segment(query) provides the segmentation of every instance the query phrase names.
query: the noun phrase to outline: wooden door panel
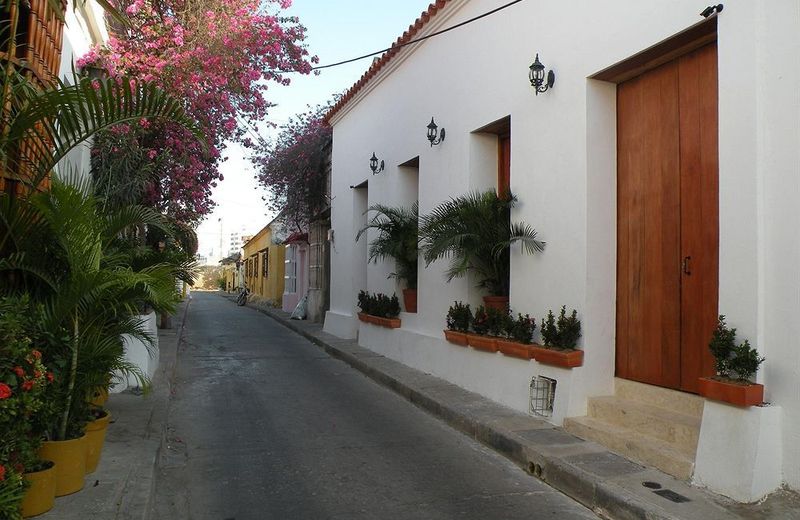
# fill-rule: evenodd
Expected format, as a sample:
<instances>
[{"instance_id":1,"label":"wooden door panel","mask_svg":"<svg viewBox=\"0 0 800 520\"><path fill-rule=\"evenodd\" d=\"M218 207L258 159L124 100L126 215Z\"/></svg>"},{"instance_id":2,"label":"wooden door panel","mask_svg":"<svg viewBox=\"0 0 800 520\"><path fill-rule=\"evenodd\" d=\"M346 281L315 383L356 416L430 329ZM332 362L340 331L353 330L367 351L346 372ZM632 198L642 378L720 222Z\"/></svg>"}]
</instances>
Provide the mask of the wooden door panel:
<instances>
[{"instance_id":1,"label":"wooden door panel","mask_svg":"<svg viewBox=\"0 0 800 520\"><path fill-rule=\"evenodd\" d=\"M681 291L681 390L697 392L697 378L714 374L713 358L707 346L716 324L718 312L718 168L717 59L716 44L710 44L679 59L680 104L681 188L681 254L687 261L686 271L682 274Z\"/></svg>"},{"instance_id":2,"label":"wooden door panel","mask_svg":"<svg viewBox=\"0 0 800 520\"><path fill-rule=\"evenodd\" d=\"M678 78L678 63L671 62L618 86L618 238L617 311L617 376L663 386L677 387L680 382L680 272L678 260L680 253L679 113Z\"/></svg>"}]
</instances>

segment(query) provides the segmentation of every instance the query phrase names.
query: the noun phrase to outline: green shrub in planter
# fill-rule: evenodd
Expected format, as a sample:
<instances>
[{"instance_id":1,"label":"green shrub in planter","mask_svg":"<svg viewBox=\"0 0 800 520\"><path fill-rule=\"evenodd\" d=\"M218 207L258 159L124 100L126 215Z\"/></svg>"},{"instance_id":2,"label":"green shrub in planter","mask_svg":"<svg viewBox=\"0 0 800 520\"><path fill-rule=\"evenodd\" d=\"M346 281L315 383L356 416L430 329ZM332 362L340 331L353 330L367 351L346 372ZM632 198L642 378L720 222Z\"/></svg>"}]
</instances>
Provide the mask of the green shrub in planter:
<instances>
[{"instance_id":1,"label":"green shrub in planter","mask_svg":"<svg viewBox=\"0 0 800 520\"><path fill-rule=\"evenodd\" d=\"M448 330L452 330L460 332L468 332L473 318L472 311L469 304L464 304L461 302L455 301L448 311L446 321Z\"/></svg>"},{"instance_id":2,"label":"green shrub in planter","mask_svg":"<svg viewBox=\"0 0 800 520\"><path fill-rule=\"evenodd\" d=\"M368 314L374 316L386 318L396 318L400 312L400 307L399 300L395 294L391 297L381 293L377 293L373 295L366 291L360 291L358 295L358 305L362 313Z\"/></svg>"},{"instance_id":3,"label":"green shrub in planter","mask_svg":"<svg viewBox=\"0 0 800 520\"><path fill-rule=\"evenodd\" d=\"M472 327L476 334L483 335L498 336L502 336L505 332L508 319L508 313L492 308L486 308L483 306L479 306L475 313L473 320Z\"/></svg>"},{"instance_id":4,"label":"green shrub in planter","mask_svg":"<svg viewBox=\"0 0 800 520\"><path fill-rule=\"evenodd\" d=\"M527 314L523 315L518 312L517 318L513 318L509 313L505 331L505 332L508 337L520 343L527 344L532 343L533 334L536 327L535 320Z\"/></svg>"},{"instance_id":5,"label":"green shrub in planter","mask_svg":"<svg viewBox=\"0 0 800 520\"><path fill-rule=\"evenodd\" d=\"M737 379L743 382L750 382L765 359L759 356L757 350L751 346L747 340L736 346L736 328L728 328L723 314L718 317L718 323L708 347L715 359L715 369L719 377L730 379Z\"/></svg>"},{"instance_id":6,"label":"green shrub in planter","mask_svg":"<svg viewBox=\"0 0 800 520\"><path fill-rule=\"evenodd\" d=\"M574 349L581 335L581 325L580 321L577 317L577 311L573 309L571 314L567 317L566 310L566 306L562 306L559 317L556 319L551 309L548 312L547 318L542 320L541 330L542 340L545 346L560 348L569 348Z\"/></svg>"}]
</instances>

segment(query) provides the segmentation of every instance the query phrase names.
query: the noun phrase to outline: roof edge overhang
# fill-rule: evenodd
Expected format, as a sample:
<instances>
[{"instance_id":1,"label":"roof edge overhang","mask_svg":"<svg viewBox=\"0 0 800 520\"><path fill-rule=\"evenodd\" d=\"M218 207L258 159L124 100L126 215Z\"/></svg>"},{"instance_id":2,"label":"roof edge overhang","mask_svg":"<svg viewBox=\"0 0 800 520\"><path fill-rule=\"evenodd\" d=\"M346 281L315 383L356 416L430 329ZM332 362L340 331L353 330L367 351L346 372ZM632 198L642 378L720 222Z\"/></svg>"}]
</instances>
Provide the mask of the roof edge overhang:
<instances>
[{"instance_id":1,"label":"roof edge overhang","mask_svg":"<svg viewBox=\"0 0 800 520\"><path fill-rule=\"evenodd\" d=\"M429 7L406 32L395 41L392 48L379 57L375 59L370 67L361 77L328 112L324 118L332 127L336 124L385 79L415 53L418 48L429 42L425 41L399 48L395 48L408 41L431 35L442 28L470 0L435 0Z\"/></svg>"}]
</instances>

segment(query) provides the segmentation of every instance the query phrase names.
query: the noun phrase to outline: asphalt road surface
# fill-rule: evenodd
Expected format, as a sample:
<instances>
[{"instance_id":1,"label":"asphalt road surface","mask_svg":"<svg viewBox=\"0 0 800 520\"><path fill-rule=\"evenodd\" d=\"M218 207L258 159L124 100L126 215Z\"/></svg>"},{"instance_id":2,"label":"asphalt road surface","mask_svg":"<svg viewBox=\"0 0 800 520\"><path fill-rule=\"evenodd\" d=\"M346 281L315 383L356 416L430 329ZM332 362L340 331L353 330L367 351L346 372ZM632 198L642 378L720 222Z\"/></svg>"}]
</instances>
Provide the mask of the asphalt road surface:
<instances>
[{"instance_id":1,"label":"asphalt road surface","mask_svg":"<svg viewBox=\"0 0 800 520\"><path fill-rule=\"evenodd\" d=\"M240 307L216 294L195 292L188 311L187 326L179 353L168 424L168 449L162 454L156 483L155 518L160 520L373 519L597 519L594 514L567 497L530 476L509 461L444 424L257 311Z\"/></svg>"}]
</instances>

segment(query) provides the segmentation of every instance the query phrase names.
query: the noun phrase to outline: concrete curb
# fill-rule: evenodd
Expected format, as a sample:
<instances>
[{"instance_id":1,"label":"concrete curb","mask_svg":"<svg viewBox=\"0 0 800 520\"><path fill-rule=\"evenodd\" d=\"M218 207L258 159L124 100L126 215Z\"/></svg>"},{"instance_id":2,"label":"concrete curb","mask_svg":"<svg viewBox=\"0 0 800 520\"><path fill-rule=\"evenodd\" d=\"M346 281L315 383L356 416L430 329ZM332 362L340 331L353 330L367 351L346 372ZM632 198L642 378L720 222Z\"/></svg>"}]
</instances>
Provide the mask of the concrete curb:
<instances>
[{"instance_id":1,"label":"concrete curb","mask_svg":"<svg viewBox=\"0 0 800 520\"><path fill-rule=\"evenodd\" d=\"M147 429L148 438L155 448L152 457L143 469L143 474L139 476L132 476L138 481L149 481L149 487L143 509L140 509L142 504L130 504L130 508L136 508L130 513L121 511L120 519L126 519L150 520L153 514L157 464L166 443L166 430L171 392L174 384L174 379L177 362L177 356L184 330L189 307L191 302L190 294L184 301L182 312L179 323L175 329L158 329L167 331L176 330L174 343L165 357L162 352L161 363L156 377L153 382L154 392L153 398L155 403L148 422Z\"/></svg>"},{"instance_id":2,"label":"concrete curb","mask_svg":"<svg viewBox=\"0 0 800 520\"><path fill-rule=\"evenodd\" d=\"M546 422L504 407L487 399L437 378L406 366L359 346L354 341L344 340L323 332L321 325L288 319L288 313L248 303L250 307L266 315L315 344L333 357L340 359L378 383L396 392L412 403L508 458L529 473L574 499L604 518L620 520L706 520L748 518L749 514L740 515L732 510L733 502L680 481L659 471L630 462L594 443L581 440ZM644 481L660 483L662 490L674 492L688 501L676 503L643 486ZM230 300L236 296L218 293ZM538 430L542 439L536 440Z\"/></svg>"}]
</instances>

